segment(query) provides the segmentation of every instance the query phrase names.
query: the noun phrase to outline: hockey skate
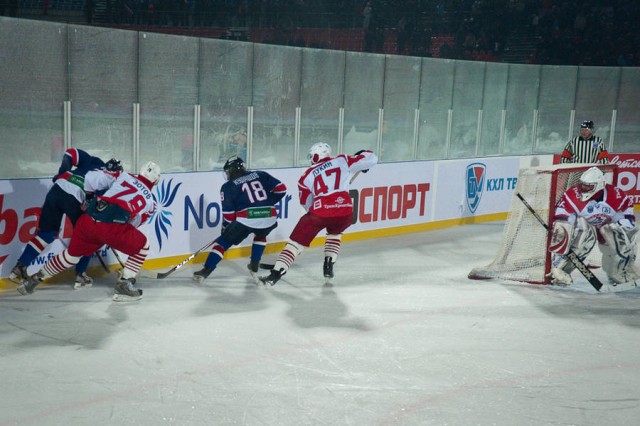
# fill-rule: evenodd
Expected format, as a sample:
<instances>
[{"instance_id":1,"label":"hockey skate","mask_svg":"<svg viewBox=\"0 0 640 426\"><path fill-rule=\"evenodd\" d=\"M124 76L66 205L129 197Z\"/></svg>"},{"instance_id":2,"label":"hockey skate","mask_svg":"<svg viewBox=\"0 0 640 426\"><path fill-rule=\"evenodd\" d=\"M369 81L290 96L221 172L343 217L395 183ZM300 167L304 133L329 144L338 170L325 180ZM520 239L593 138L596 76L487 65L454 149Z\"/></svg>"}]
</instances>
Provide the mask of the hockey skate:
<instances>
[{"instance_id":1,"label":"hockey skate","mask_svg":"<svg viewBox=\"0 0 640 426\"><path fill-rule=\"evenodd\" d=\"M88 288L92 287L93 282L93 278L87 275L86 272L81 272L76 275L74 285L74 289Z\"/></svg>"},{"instance_id":2,"label":"hockey skate","mask_svg":"<svg viewBox=\"0 0 640 426\"><path fill-rule=\"evenodd\" d=\"M20 294L25 295L32 294L37 286L43 281L44 277L42 272L38 272L32 276L27 277L19 287L17 287L17 290Z\"/></svg>"},{"instance_id":3,"label":"hockey skate","mask_svg":"<svg viewBox=\"0 0 640 426\"><path fill-rule=\"evenodd\" d=\"M286 272L283 268L279 270L272 269L269 276L259 277L260 282L265 285L270 285L272 286L276 284Z\"/></svg>"},{"instance_id":4,"label":"hockey skate","mask_svg":"<svg viewBox=\"0 0 640 426\"><path fill-rule=\"evenodd\" d=\"M552 262L552 267L550 272L548 275L551 284L556 286L565 287L570 286L573 282L570 274L576 267L567 259L563 256L556 256Z\"/></svg>"},{"instance_id":5,"label":"hockey skate","mask_svg":"<svg viewBox=\"0 0 640 426\"><path fill-rule=\"evenodd\" d=\"M331 286L333 285L332 280L334 276L333 269L334 262L332 261L330 257L326 256L324 260L323 268L323 272L325 279L325 286Z\"/></svg>"},{"instance_id":6,"label":"hockey skate","mask_svg":"<svg viewBox=\"0 0 640 426\"><path fill-rule=\"evenodd\" d=\"M626 269L615 273L608 271L607 276L609 282L609 286L605 286L599 291L604 292L623 292L629 290L635 290L640 287L640 275L634 265L628 265Z\"/></svg>"},{"instance_id":7,"label":"hockey skate","mask_svg":"<svg viewBox=\"0 0 640 426\"><path fill-rule=\"evenodd\" d=\"M205 266L200 270L195 272L192 277L193 281L200 283L201 283L210 275L213 270L210 268L206 266Z\"/></svg>"},{"instance_id":8,"label":"hockey skate","mask_svg":"<svg viewBox=\"0 0 640 426\"><path fill-rule=\"evenodd\" d=\"M11 271L8 278L17 284L23 284L29 277L27 272L27 268L22 262L18 261Z\"/></svg>"},{"instance_id":9,"label":"hockey skate","mask_svg":"<svg viewBox=\"0 0 640 426\"><path fill-rule=\"evenodd\" d=\"M573 282L573 281L570 275L560 268L552 268L551 272L550 272L549 276L551 280L551 284L554 285L564 287L570 286Z\"/></svg>"},{"instance_id":10,"label":"hockey skate","mask_svg":"<svg viewBox=\"0 0 640 426\"><path fill-rule=\"evenodd\" d=\"M135 286L136 278L130 278L126 279L124 278L120 278L115 285L115 289L113 299L115 301L121 302L134 301L141 299L143 292L141 289L137 289Z\"/></svg>"},{"instance_id":11,"label":"hockey skate","mask_svg":"<svg viewBox=\"0 0 640 426\"><path fill-rule=\"evenodd\" d=\"M255 261L251 260L247 267L250 274L256 283L257 284L261 283L260 282L257 273L259 269L259 261Z\"/></svg>"},{"instance_id":12,"label":"hockey skate","mask_svg":"<svg viewBox=\"0 0 640 426\"><path fill-rule=\"evenodd\" d=\"M608 278L609 282L612 286L616 286L623 283L634 282L640 278L634 267L630 266L625 270L620 271L616 273L608 273Z\"/></svg>"}]
</instances>

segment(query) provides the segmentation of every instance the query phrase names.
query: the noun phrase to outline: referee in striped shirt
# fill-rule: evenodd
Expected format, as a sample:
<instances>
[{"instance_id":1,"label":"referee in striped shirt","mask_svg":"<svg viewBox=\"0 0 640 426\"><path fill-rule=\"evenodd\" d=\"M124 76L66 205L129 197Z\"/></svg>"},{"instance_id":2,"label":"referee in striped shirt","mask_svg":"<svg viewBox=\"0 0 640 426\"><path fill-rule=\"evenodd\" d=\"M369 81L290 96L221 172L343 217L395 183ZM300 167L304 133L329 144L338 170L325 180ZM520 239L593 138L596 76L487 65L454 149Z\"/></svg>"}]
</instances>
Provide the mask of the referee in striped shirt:
<instances>
[{"instance_id":1,"label":"referee in striped shirt","mask_svg":"<svg viewBox=\"0 0 640 426\"><path fill-rule=\"evenodd\" d=\"M580 131L580 136L577 136L568 142L563 151L561 159L561 163L579 163L602 164L609 164L608 153L602 140L593 134L594 125L593 121L588 120L581 122Z\"/></svg>"}]
</instances>

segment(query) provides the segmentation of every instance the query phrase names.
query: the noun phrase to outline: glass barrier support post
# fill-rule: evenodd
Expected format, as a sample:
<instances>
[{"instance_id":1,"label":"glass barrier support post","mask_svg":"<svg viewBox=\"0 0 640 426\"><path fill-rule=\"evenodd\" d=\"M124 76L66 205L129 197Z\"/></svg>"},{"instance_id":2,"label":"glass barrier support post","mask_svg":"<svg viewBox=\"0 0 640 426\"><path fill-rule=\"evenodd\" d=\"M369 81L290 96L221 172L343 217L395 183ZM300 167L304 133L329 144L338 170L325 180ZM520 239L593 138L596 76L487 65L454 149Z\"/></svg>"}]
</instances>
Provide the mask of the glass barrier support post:
<instances>
[{"instance_id":1,"label":"glass barrier support post","mask_svg":"<svg viewBox=\"0 0 640 426\"><path fill-rule=\"evenodd\" d=\"M200 130L201 110L201 106L197 104L194 107L194 111L193 144L193 164L194 170L199 171L200 169Z\"/></svg>"},{"instance_id":2,"label":"glass barrier support post","mask_svg":"<svg viewBox=\"0 0 640 426\"><path fill-rule=\"evenodd\" d=\"M140 103L133 103L133 135L132 156L133 170L138 170L139 168L140 139Z\"/></svg>"},{"instance_id":3,"label":"glass barrier support post","mask_svg":"<svg viewBox=\"0 0 640 426\"><path fill-rule=\"evenodd\" d=\"M63 123L64 125L63 134L64 152L72 146L71 133L71 101L64 101L63 108Z\"/></svg>"}]
</instances>

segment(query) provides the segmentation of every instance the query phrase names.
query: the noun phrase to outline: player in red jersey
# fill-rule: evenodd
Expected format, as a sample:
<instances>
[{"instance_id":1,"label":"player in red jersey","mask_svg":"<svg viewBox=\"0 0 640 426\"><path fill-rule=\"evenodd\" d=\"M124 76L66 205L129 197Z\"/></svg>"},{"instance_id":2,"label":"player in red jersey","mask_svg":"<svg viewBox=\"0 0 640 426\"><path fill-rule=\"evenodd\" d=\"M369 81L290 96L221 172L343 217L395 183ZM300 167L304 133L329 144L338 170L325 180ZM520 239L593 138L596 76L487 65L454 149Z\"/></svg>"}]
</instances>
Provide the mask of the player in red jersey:
<instances>
[{"instance_id":1,"label":"player in red jersey","mask_svg":"<svg viewBox=\"0 0 640 426\"><path fill-rule=\"evenodd\" d=\"M113 300L118 301L139 300L143 291L135 288L136 276L149 252L149 244L147 238L138 228L152 216L156 209L156 202L151 191L154 185L160 179L160 167L152 162L148 162L141 169L139 175L132 175L124 172L110 173L99 171L89 172L85 177L84 186L85 192L96 192L105 191L103 195L93 197L86 208L86 214L81 215L77 223L68 248L52 258L35 274L30 277L18 290L22 295L31 294L40 282L73 266L78 262L81 256L89 255L105 244L128 255L127 260L116 284Z\"/></svg>"},{"instance_id":2,"label":"player in red jersey","mask_svg":"<svg viewBox=\"0 0 640 426\"><path fill-rule=\"evenodd\" d=\"M353 204L348 191L352 174L360 171L365 172L378 163L378 158L373 152L363 150L353 155L342 154L331 158L331 147L325 143L316 143L310 148L309 155L311 166L301 177L298 182L300 202L307 212L302 216L292 232L286 245L279 255L270 275L259 278L263 283L273 285L284 275L301 251L310 244L320 231L326 229L327 234L324 250L325 255L323 269L327 284L334 277L333 266L337 259L341 245L342 233L352 224Z\"/></svg>"},{"instance_id":3,"label":"player in red jersey","mask_svg":"<svg viewBox=\"0 0 640 426\"><path fill-rule=\"evenodd\" d=\"M582 174L579 183L569 188L563 195L556 207L556 213L554 218L552 239L549 249L554 255L551 276L552 284L567 285L573 283L570 274L575 267L565 256L571 249L583 261L597 242L603 255L602 266L610 281L614 285L635 280L639 275L634 265L636 259L637 231L632 200L620 189L606 182L602 171L596 167L592 167Z\"/></svg>"},{"instance_id":4,"label":"player in red jersey","mask_svg":"<svg viewBox=\"0 0 640 426\"><path fill-rule=\"evenodd\" d=\"M38 222L38 231L29 241L9 275L9 279L21 285L28 277L27 269L41 253L45 251L56 238L62 225L64 215L68 218L73 227L83 212L81 206L85 202L87 195L84 190L84 177L89 171L104 169L111 172L121 171L122 167L119 160L112 159L105 163L99 158L91 155L85 151L75 148L68 148L64 155L57 174L53 178L53 185L47 193ZM91 287L93 279L86 273L91 256L85 256L76 264L76 276L73 288Z\"/></svg>"}]
</instances>

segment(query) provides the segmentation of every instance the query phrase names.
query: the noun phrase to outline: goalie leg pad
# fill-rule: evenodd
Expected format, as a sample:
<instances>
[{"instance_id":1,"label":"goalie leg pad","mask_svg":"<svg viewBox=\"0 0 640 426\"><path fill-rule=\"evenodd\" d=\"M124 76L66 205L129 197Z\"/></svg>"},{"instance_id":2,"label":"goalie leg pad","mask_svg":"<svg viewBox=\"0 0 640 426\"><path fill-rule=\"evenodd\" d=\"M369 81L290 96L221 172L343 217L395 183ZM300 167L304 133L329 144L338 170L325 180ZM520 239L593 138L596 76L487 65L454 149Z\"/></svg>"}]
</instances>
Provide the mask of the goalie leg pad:
<instances>
[{"instance_id":1,"label":"goalie leg pad","mask_svg":"<svg viewBox=\"0 0 640 426\"><path fill-rule=\"evenodd\" d=\"M564 255L568 253L573 239L572 237L574 232L574 226L568 222L564 221L557 221L553 223L552 235L549 247L550 252L560 255Z\"/></svg>"},{"instance_id":2,"label":"goalie leg pad","mask_svg":"<svg viewBox=\"0 0 640 426\"><path fill-rule=\"evenodd\" d=\"M637 244L637 228L629 229L616 224L609 224L602 227L600 230L604 243L599 246L603 254L602 266L610 281L615 284L631 281L638 279L640 275L635 268L634 264L636 260Z\"/></svg>"},{"instance_id":3,"label":"goalie leg pad","mask_svg":"<svg viewBox=\"0 0 640 426\"><path fill-rule=\"evenodd\" d=\"M594 227L589 224L584 218L578 218L577 225L574 231L571 246L571 248L576 255L582 260L584 260L594 247L597 241L597 236Z\"/></svg>"},{"instance_id":4,"label":"goalie leg pad","mask_svg":"<svg viewBox=\"0 0 640 426\"><path fill-rule=\"evenodd\" d=\"M555 222L559 225L554 224L554 233L550 247L550 251L556 253L553 258L550 276L552 284L566 286L572 284L572 279L570 275L576 266L565 255L570 249L582 260L584 260L596 244L597 238L594 228L586 222L585 218L579 218L574 227L567 222ZM565 238L566 235L571 235L571 238ZM556 238L556 243L554 248L554 238ZM570 240L570 245L565 242Z\"/></svg>"}]
</instances>

